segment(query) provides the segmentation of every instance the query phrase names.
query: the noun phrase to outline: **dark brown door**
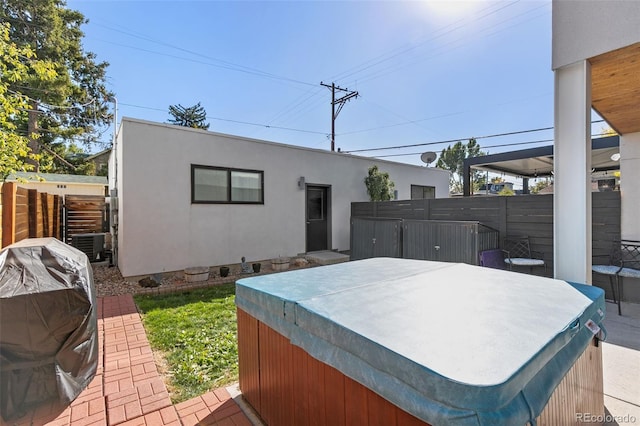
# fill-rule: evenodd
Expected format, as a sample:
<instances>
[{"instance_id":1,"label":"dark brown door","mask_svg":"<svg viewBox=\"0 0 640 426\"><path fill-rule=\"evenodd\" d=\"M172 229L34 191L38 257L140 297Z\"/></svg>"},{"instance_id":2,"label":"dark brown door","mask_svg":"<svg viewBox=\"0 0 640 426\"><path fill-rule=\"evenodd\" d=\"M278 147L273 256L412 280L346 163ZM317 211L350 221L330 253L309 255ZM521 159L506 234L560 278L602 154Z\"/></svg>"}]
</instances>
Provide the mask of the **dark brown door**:
<instances>
[{"instance_id":1,"label":"dark brown door","mask_svg":"<svg viewBox=\"0 0 640 426\"><path fill-rule=\"evenodd\" d=\"M306 191L306 252L328 250L328 228L329 224L328 217L329 212L328 199L328 188L320 186L307 186Z\"/></svg>"}]
</instances>

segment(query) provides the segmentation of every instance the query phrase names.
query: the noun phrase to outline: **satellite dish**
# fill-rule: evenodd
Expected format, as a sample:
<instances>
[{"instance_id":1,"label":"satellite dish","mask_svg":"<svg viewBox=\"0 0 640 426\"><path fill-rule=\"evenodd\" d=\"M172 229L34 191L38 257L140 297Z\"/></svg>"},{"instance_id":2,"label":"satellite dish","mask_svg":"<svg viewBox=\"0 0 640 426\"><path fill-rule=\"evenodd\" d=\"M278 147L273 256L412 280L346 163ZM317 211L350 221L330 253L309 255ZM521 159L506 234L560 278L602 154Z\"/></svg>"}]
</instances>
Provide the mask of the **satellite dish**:
<instances>
[{"instance_id":1,"label":"satellite dish","mask_svg":"<svg viewBox=\"0 0 640 426\"><path fill-rule=\"evenodd\" d=\"M425 152L423 153L422 153L420 158L423 163L429 164L433 162L436 158L436 153L434 152Z\"/></svg>"}]
</instances>

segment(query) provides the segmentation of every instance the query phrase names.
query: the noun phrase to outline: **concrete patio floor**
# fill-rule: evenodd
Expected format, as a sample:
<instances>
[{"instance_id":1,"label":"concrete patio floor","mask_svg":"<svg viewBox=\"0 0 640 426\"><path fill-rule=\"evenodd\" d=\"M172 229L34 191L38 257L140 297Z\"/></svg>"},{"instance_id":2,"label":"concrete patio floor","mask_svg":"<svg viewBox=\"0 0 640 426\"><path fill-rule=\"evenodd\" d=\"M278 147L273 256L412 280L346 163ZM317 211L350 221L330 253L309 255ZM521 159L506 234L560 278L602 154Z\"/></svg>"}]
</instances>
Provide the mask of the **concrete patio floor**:
<instances>
[{"instance_id":1,"label":"concrete patio floor","mask_svg":"<svg viewBox=\"0 0 640 426\"><path fill-rule=\"evenodd\" d=\"M640 425L640 304L623 303L622 308L623 317L618 315L616 305L612 303L607 303L607 310L604 323L608 334L607 339L603 344L603 364L604 398L606 411L610 416L605 425Z\"/></svg>"},{"instance_id":2,"label":"concrete patio floor","mask_svg":"<svg viewBox=\"0 0 640 426\"><path fill-rule=\"evenodd\" d=\"M68 407L63 410L39 410L12 422L0 422L0 426L11 425L21 426L32 425L76 426L85 425L121 425L125 426L164 425L186 426L199 425L258 426L261 422L244 402L236 386L216 390L176 405L172 405L165 385L157 370L149 344L131 295L98 298L98 322L100 353L98 371L90 386ZM640 424L640 305L623 304L623 316L617 315L617 306L608 302L605 324L608 334L607 341L603 343L604 393L606 412L609 416L607 425Z\"/></svg>"}]
</instances>

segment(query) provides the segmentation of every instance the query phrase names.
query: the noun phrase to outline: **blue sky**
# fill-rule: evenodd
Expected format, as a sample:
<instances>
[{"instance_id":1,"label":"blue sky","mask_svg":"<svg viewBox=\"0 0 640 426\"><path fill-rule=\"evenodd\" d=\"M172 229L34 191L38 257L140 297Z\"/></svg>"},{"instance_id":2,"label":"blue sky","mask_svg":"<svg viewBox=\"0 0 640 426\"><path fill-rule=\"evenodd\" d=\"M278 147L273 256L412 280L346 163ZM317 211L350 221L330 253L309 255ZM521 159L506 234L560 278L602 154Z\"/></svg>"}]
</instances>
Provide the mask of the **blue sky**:
<instances>
[{"instance_id":1,"label":"blue sky","mask_svg":"<svg viewBox=\"0 0 640 426\"><path fill-rule=\"evenodd\" d=\"M200 101L208 113L209 130L313 148L330 149L331 92L319 82L332 83L359 92L360 96L345 105L336 122L336 146L346 151L416 144L432 144L412 148L359 152L417 165L422 151L440 151L452 142L436 142L553 127L553 73L551 69L551 0L487 1L305 1L287 2L265 1L68 1L68 7L82 12L90 21L84 28L84 47L109 63L107 83L119 100L119 115L166 123L170 104L190 106ZM552 139L552 130L477 140L490 153L534 147L551 143L521 144L531 141Z\"/></svg>"}]
</instances>

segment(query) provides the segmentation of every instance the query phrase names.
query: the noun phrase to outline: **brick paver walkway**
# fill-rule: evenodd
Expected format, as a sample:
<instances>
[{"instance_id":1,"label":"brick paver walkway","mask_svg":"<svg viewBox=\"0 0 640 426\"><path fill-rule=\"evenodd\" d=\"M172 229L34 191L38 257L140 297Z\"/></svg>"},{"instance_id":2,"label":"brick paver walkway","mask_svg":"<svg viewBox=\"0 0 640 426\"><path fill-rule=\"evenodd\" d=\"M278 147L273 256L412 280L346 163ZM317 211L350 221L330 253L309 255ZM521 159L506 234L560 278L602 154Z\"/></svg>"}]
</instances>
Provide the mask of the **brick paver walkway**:
<instances>
[{"instance_id":1,"label":"brick paver walkway","mask_svg":"<svg viewBox=\"0 0 640 426\"><path fill-rule=\"evenodd\" d=\"M157 370L143 326L131 295L98 298L99 363L96 376L87 388L73 402L68 408L55 410L50 407L40 409L12 422L0 422L0 426L16 425L87 426L114 426L173 425L177 426L206 425L251 426L251 423L230 395L226 389L219 389L176 405L172 405L165 385Z\"/></svg>"}]
</instances>

